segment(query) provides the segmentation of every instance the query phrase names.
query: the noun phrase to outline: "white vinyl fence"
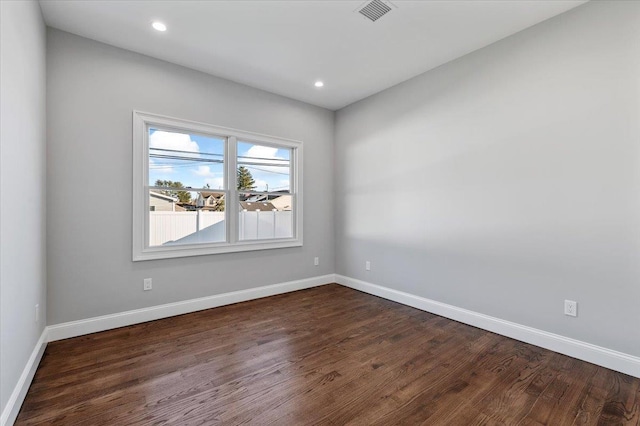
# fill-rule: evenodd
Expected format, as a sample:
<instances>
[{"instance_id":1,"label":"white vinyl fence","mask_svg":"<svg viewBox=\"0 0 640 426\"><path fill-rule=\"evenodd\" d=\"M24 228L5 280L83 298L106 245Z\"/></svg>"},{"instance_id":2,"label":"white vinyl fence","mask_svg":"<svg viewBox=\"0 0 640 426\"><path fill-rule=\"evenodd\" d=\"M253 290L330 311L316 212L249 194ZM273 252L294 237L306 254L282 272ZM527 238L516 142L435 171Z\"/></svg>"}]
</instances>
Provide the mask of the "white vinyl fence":
<instances>
[{"instance_id":1,"label":"white vinyl fence","mask_svg":"<svg viewBox=\"0 0 640 426\"><path fill-rule=\"evenodd\" d=\"M241 211L239 217L239 240L269 239L274 238L287 238L292 237L292 211Z\"/></svg>"},{"instance_id":2,"label":"white vinyl fence","mask_svg":"<svg viewBox=\"0 0 640 426\"><path fill-rule=\"evenodd\" d=\"M212 212L206 211L180 212L150 211L150 222L149 245L152 246L209 242L220 242L225 240L226 234L224 218L225 212ZM292 237L292 211L240 211L239 216L239 240L248 240Z\"/></svg>"}]
</instances>

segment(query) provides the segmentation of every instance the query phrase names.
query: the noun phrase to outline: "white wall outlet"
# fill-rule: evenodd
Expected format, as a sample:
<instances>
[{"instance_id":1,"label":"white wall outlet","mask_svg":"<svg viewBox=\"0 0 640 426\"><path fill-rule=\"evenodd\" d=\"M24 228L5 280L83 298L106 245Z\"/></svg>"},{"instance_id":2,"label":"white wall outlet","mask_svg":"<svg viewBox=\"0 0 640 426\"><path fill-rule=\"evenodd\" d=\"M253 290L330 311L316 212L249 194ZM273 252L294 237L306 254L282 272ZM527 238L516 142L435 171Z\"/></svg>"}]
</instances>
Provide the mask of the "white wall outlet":
<instances>
[{"instance_id":1,"label":"white wall outlet","mask_svg":"<svg viewBox=\"0 0 640 426\"><path fill-rule=\"evenodd\" d=\"M315 257L314 260L314 265L317 266L319 265L319 257Z\"/></svg>"},{"instance_id":2,"label":"white wall outlet","mask_svg":"<svg viewBox=\"0 0 640 426\"><path fill-rule=\"evenodd\" d=\"M152 278L145 278L144 281L143 286L143 290L146 291L152 290Z\"/></svg>"},{"instance_id":3,"label":"white wall outlet","mask_svg":"<svg viewBox=\"0 0 640 426\"><path fill-rule=\"evenodd\" d=\"M365 269L366 271L370 271L371 267L371 263L370 261L366 261L365 264Z\"/></svg>"},{"instance_id":4,"label":"white wall outlet","mask_svg":"<svg viewBox=\"0 0 640 426\"><path fill-rule=\"evenodd\" d=\"M35 322L38 323L39 321L39 304L36 304L35 307Z\"/></svg>"},{"instance_id":5,"label":"white wall outlet","mask_svg":"<svg viewBox=\"0 0 640 426\"><path fill-rule=\"evenodd\" d=\"M577 315L577 301L565 300L564 303L564 314L568 316L571 316L576 317Z\"/></svg>"}]
</instances>

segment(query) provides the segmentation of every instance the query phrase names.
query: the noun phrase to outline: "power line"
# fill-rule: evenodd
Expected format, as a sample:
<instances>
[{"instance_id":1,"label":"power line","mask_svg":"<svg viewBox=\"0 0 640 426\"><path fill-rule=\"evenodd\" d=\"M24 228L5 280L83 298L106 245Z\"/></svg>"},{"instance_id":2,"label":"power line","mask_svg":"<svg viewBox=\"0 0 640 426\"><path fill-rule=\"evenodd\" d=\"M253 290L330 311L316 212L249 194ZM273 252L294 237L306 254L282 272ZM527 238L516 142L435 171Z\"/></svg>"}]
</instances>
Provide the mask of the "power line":
<instances>
[{"instance_id":1,"label":"power line","mask_svg":"<svg viewBox=\"0 0 640 426\"><path fill-rule=\"evenodd\" d=\"M223 164L224 160L212 159L208 159L189 157L176 156L159 154L150 154L148 158L155 158L165 160L171 160L188 161L192 164L186 164L174 163L174 165L165 163L152 166L151 168L160 168L168 166L176 167L179 166L187 167L192 166L195 164L204 163L212 163ZM290 166L285 164L269 163L238 162L239 165L247 165L245 167L266 172L280 174L284 174L288 175L288 173L278 172L268 170L255 167L256 165L260 166L275 167L288 167Z\"/></svg>"},{"instance_id":2,"label":"power line","mask_svg":"<svg viewBox=\"0 0 640 426\"><path fill-rule=\"evenodd\" d=\"M258 167L252 166L247 166L248 169L258 170L263 172L277 174L289 176L289 173L282 172L278 172L269 170L262 169Z\"/></svg>"},{"instance_id":3,"label":"power line","mask_svg":"<svg viewBox=\"0 0 640 426\"><path fill-rule=\"evenodd\" d=\"M171 163L159 163L154 165L150 165L149 168L151 170L163 169L168 168L192 168L196 165L200 163L198 162L194 162L193 164ZM220 174L224 172L218 172L212 171L209 173L218 173ZM201 164L205 164L204 162Z\"/></svg>"},{"instance_id":4,"label":"power line","mask_svg":"<svg viewBox=\"0 0 640 426\"><path fill-rule=\"evenodd\" d=\"M287 159L278 158L268 157L261 157L243 156L239 155L236 157L240 158L255 159L267 160L278 161L284 161L289 162L289 160Z\"/></svg>"},{"instance_id":5,"label":"power line","mask_svg":"<svg viewBox=\"0 0 640 426\"><path fill-rule=\"evenodd\" d=\"M175 160L180 160L196 162L217 163L223 163L223 160L214 159L192 158L172 155L154 154L150 154L149 157L152 158L164 159Z\"/></svg>"},{"instance_id":6,"label":"power line","mask_svg":"<svg viewBox=\"0 0 640 426\"><path fill-rule=\"evenodd\" d=\"M195 154L216 156L220 157L224 157L224 154L213 153L209 153L197 151L193 151L177 150L170 149L156 148L151 147L148 149L152 150L159 151L180 153ZM280 161L289 162L289 160L281 158L266 157L244 156L238 155L237 158L255 159L260 160ZM191 158L189 157L179 157L182 158Z\"/></svg>"},{"instance_id":7,"label":"power line","mask_svg":"<svg viewBox=\"0 0 640 426\"><path fill-rule=\"evenodd\" d=\"M215 156L224 157L224 154L213 153L209 153L197 151L190 151L178 150L168 149L156 148L150 147L149 149L151 150L169 152L183 153L194 154L208 155Z\"/></svg>"},{"instance_id":8,"label":"power line","mask_svg":"<svg viewBox=\"0 0 640 426\"><path fill-rule=\"evenodd\" d=\"M268 163L260 162L256 162L240 161L239 160L238 165L259 166L281 167L287 167L288 169L289 165L288 164Z\"/></svg>"}]
</instances>

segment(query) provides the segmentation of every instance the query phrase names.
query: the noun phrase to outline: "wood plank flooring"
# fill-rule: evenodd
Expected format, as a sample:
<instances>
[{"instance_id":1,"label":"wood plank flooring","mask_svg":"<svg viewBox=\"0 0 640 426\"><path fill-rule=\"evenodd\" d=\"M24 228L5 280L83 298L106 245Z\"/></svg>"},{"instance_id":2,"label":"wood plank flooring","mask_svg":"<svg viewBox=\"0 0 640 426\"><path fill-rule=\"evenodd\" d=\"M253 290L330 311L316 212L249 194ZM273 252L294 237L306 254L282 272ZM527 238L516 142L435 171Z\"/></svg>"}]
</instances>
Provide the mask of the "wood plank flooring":
<instances>
[{"instance_id":1,"label":"wood plank flooring","mask_svg":"<svg viewBox=\"0 0 640 426\"><path fill-rule=\"evenodd\" d=\"M52 424L71 425L206 425L210 424L295 425L390 425L394 424L468 425L640 425L640 380L622 374L357 291L333 284L56 342L49 344L19 415L16 425Z\"/></svg>"}]
</instances>

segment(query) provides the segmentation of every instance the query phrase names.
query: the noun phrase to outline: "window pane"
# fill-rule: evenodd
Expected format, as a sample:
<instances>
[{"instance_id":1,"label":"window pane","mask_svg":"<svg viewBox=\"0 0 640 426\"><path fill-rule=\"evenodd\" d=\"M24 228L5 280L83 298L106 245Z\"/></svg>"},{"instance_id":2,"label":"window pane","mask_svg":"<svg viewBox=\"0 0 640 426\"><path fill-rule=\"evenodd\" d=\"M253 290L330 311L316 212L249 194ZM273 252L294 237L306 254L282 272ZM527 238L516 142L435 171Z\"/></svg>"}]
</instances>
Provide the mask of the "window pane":
<instances>
[{"instance_id":1,"label":"window pane","mask_svg":"<svg viewBox=\"0 0 640 426\"><path fill-rule=\"evenodd\" d=\"M301 212L302 186L302 142L226 128L138 111L133 112L133 195L133 260L136 261L277 248L301 246L303 225ZM234 185L237 176L240 185Z\"/></svg>"},{"instance_id":2,"label":"window pane","mask_svg":"<svg viewBox=\"0 0 640 426\"><path fill-rule=\"evenodd\" d=\"M225 189L224 176L224 156L225 139L195 134L182 133L153 128L149 128L149 150L148 154L149 168L149 177L148 181L150 186L165 186L191 188L198 188Z\"/></svg>"},{"instance_id":3,"label":"window pane","mask_svg":"<svg viewBox=\"0 0 640 426\"><path fill-rule=\"evenodd\" d=\"M222 191L171 191L149 190L149 247L222 242L226 242L225 205L226 193Z\"/></svg>"},{"instance_id":4,"label":"window pane","mask_svg":"<svg viewBox=\"0 0 640 426\"><path fill-rule=\"evenodd\" d=\"M238 189L243 190L255 191L282 192L291 192L291 149L282 147L273 147L244 142L238 142L238 156L237 160L238 170Z\"/></svg>"},{"instance_id":5,"label":"window pane","mask_svg":"<svg viewBox=\"0 0 640 426\"><path fill-rule=\"evenodd\" d=\"M279 238L293 238L293 213L292 208L293 204L292 195L288 194L277 195L269 194L241 193L239 196L239 232L238 236L239 240L257 240Z\"/></svg>"}]
</instances>

